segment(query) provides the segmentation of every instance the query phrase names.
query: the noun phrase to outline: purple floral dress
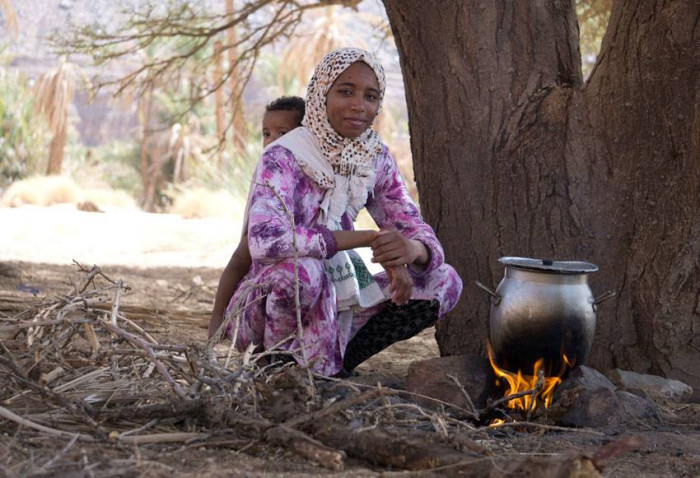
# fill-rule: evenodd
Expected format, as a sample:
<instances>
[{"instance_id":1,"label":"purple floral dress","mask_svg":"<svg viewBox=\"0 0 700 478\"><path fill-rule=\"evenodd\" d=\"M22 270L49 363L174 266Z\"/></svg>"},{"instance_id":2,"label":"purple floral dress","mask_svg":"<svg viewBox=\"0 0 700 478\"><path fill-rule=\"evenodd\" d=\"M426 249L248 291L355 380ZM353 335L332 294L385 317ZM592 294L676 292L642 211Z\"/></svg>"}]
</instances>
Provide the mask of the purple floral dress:
<instances>
[{"instance_id":1,"label":"purple floral dress","mask_svg":"<svg viewBox=\"0 0 700 478\"><path fill-rule=\"evenodd\" d=\"M293 339L286 341L281 349L293 351L300 358L294 292L294 249L291 225L280 198L294 215L297 246L299 253L299 289L304 347L313 372L331 377L341 369L347 343L366 322L385 307L388 301L355 313L349 326L339 325L335 291L324 269L324 259L335 254L335 243L327 227L316 224L325 191L316 185L301 169L290 150L278 145L265 151L256 170L254 190L250 202L248 235L252 267L235 292L228 306L227 315L236 305L241 312L236 346L241 351L251 343L261 344L266 350L293 335ZM462 282L455 270L444 262L444 252L431 227L425 223L409 195L393 158L385 146L376 159L376 179L374 188L365 207L381 229L398 229L405 237L422 241L430 252L430 261L425 268L407 267L415 283L411 299L440 301L439 317L443 316L455 306L461 294ZM387 296L391 297L386 272L373 276ZM342 222L343 229L352 230L352 219L345 215ZM269 184L277 193L270 188L260 184Z\"/></svg>"}]
</instances>

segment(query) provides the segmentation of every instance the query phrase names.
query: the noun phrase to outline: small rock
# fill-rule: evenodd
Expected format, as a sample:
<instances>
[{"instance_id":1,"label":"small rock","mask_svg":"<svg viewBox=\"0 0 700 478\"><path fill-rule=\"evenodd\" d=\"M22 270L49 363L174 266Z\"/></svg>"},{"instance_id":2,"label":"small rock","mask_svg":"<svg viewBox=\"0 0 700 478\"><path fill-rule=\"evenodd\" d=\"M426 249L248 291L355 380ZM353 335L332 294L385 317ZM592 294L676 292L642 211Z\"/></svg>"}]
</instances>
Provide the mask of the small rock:
<instances>
[{"instance_id":1,"label":"small rock","mask_svg":"<svg viewBox=\"0 0 700 478\"><path fill-rule=\"evenodd\" d=\"M657 406L655 405L653 401L627 392L619 390L615 392L626 415L632 420L628 423L631 425L638 424L638 419L649 424L656 424L660 423L660 418Z\"/></svg>"},{"instance_id":2,"label":"small rock","mask_svg":"<svg viewBox=\"0 0 700 478\"><path fill-rule=\"evenodd\" d=\"M78 203L76 206L77 209L84 212L95 212L102 213L105 211L100 210L98 206L94 203L91 201L85 201Z\"/></svg>"},{"instance_id":3,"label":"small rock","mask_svg":"<svg viewBox=\"0 0 700 478\"><path fill-rule=\"evenodd\" d=\"M602 388L614 391L618 388L604 375L593 368L581 365L572 370L562 384L556 390L555 397L565 391L579 388L592 391Z\"/></svg>"},{"instance_id":4,"label":"small rock","mask_svg":"<svg viewBox=\"0 0 700 478\"><path fill-rule=\"evenodd\" d=\"M659 398L679 402L687 402L693 394L693 389L689 385L677 380L664 378L659 376L639 373L617 369L613 369L607 374L611 381L621 388L629 391L638 390L644 392L653 398Z\"/></svg>"},{"instance_id":5,"label":"small rock","mask_svg":"<svg viewBox=\"0 0 700 478\"><path fill-rule=\"evenodd\" d=\"M18 278L21 276L21 272L20 268L12 264L4 262L0 262L0 276L12 278Z\"/></svg>"},{"instance_id":6,"label":"small rock","mask_svg":"<svg viewBox=\"0 0 700 478\"><path fill-rule=\"evenodd\" d=\"M72 337L70 341L74 348L77 352L83 355L88 356L92 353L92 346L89 341L77 334Z\"/></svg>"},{"instance_id":7,"label":"small rock","mask_svg":"<svg viewBox=\"0 0 700 478\"><path fill-rule=\"evenodd\" d=\"M660 420L657 408L652 401L637 396L623 391L616 391L605 388L599 388L595 390L585 390L578 397L570 409L560 417L558 421L559 425L594 428L621 427L637 427L642 423L650 425L658 424Z\"/></svg>"},{"instance_id":8,"label":"small rock","mask_svg":"<svg viewBox=\"0 0 700 478\"><path fill-rule=\"evenodd\" d=\"M454 356L442 357L413 362L409 367L405 390L447 402L459 407L469 409L469 405L460 388L448 375L454 376L464 388L477 408L484 408L489 393L492 377L490 362L484 357L471 355ZM415 399L427 406L435 406L435 401Z\"/></svg>"}]
</instances>

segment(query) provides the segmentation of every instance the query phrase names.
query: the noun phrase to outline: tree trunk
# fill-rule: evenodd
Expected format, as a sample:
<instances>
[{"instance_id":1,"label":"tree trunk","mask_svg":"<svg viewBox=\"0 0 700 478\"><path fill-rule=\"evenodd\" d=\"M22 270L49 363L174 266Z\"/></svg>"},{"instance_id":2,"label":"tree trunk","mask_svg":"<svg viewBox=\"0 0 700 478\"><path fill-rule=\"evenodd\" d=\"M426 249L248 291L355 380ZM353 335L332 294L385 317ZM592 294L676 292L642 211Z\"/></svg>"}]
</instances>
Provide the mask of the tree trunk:
<instances>
[{"instance_id":1,"label":"tree trunk","mask_svg":"<svg viewBox=\"0 0 700 478\"><path fill-rule=\"evenodd\" d=\"M244 115L242 107L242 83L239 72L239 68L236 65L237 53L238 49L236 45L238 41L237 34L235 25L226 30L228 46L229 66L229 79L231 87L232 123L232 133L233 143L238 153L245 151L245 146L247 138L247 132ZM226 0L226 12L230 19L236 13L234 0Z\"/></svg>"},{"instance_id":2,"label":"tree trunk","mask_svg":"<svg viewBox=\"0 0 700 478\"><path fill-rule=\"evenodd\" d=\"M140 200L141 207L149 207L148 193L149 185L149 175L151 159L149 152L149 144L151 144L153 111L154 107L153 94L153 87L151 87L146 94L137 100L137 110L140 126L141 133L140 140L140 174L142 189ZM150 205L152 208L152 200Z\"/></svg>"},{"instance_id":3,"label":"tree trunk","mask_svg":"<svg viewBox=\"0 0 700 478\"><path fill-rule=\"evenodd\" d=\"M223 66L222 45L221 41L215 41L215 60L213 76L213 83L217 88L214 94L214 101L217 138L217 166L219 170L224 170L224 163L223 151L225 140L226 128L224 116L225 106L225 102L223 80Z\"/></svg>"},{"instance_id":4,"label":"tree trunk","mask_svg":"<svg viewBox=\"0 0 700 478\"><path fill-rule=\"evenodd\" d=\"M63 126L57 130L52 139L49 146L49 153L47 169L46 175L57 175L61 173L65 147L67 140L67 114L63 122Z\"/></svg>"},{"instance_id":5,"label":"tree trunk","mask_svg":"<svg viewBox=\"0 0 700 478\"><path fill-rule=\"evenodd\" d=\"M590 278L594 294L615 289L618 297L599 307L597 332L588 364L603 370L616 367L680 378L700 391L700 290L700 74L700 4L695 0L616 0L596 68L585 85L582 81L574 0L541 0L528 2L446 1L438 8L420 0L384 0L399 51L408 100L413 157L422 210L444 244L448 260L461 274L466 287L458 308L438 325L437 338L442 354L484 353L488 332L489 298L473 285L475 280L497 285L504 272L497 259L505 255L592 261L600 266L600 272Z\"/></svg>"}]
</instances>

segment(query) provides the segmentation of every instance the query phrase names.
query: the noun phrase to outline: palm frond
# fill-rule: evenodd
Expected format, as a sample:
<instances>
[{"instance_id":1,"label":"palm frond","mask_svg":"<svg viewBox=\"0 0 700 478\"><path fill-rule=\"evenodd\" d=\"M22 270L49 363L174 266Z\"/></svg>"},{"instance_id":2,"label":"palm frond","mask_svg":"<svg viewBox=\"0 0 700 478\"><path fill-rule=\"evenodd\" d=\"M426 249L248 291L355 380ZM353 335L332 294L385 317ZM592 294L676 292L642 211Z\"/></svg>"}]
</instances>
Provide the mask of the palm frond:
<instances>
[{"instance_id":1,"label":"palm frond","mask_svg":"<svg viewBox=\"0 0 700 478\"><path fill-rule=\"evenodd\" d=\"M9 0L0 0L0 11L4 13L5 19L5 30L9 33L16 37L18 36L19 32L19 20L15 10Z\"/></svg>"},{"instance_id":2,"label":"palm frond","mask_svg":"<svg viewBox=\"0 0 700 478\"><path fill-rule=\"evenodd\" d=\"M76 84L76 79L73 66L67 62L63 62L58 68L50 71L40 76L35 86L36 102L36 111L46 117L50 130L54 134L66 128L68 117L68 110L74 96Z\"/></svg>"},{"instance_id":3,"label":"palm frond","mask_svg":"<svg viewBox=\"0 0 700 478\"><path fill-rule=\"evenodd\" d=\"M338 48L349 46L370 49L364 36L358 32L356 25L360 23L381 29L385 22L379 17L366 13L361 13L350 11L339 6L331 6L326 8L310 11L306 13L311 17L311 21L305 22L302 26L290 40L283 52L277 80L280 88L290 76L297 79L301 85L307 83L316 64L329 52Z\"/></svg>"}]
</instances>

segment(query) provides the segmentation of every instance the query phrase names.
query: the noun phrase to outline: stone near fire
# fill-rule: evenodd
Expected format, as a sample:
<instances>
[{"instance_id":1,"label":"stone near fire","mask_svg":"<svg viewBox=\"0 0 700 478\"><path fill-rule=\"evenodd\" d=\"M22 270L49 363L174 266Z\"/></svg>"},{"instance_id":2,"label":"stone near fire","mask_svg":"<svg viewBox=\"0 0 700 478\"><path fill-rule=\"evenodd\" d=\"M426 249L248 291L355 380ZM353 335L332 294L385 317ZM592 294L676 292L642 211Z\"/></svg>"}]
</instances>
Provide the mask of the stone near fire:
<instances>
[{"instance_id":1,"label":"stone near fire","mask_svg":"<svg viewBox=\"0 0 700 478\"><path fill-rule=\"evenodd\" d=\"M441 357L413 362L409 368L405 387L408 391L438 399L452 404L462 408L468 408L467 401L459 387L448 375L454 376L464 388L469 395L475 407L480 408L485 407L492 377L490 363L485 357L470 355ZM435 406L435 402L425 400L415 399L426 406Z\"/></svg>"},{"instance_id":2,"label":"stone near fire","mask_svg":"<svg viewBox=\"0 0 700 478\"><path fill-rule=\"evenodd\" d=\"M606 376L594 369L583 365L581 365L571 370L568 376L564 381L561 386L556 389L555 398L566 390L570 390L578 388L592 391L600 388L604 388L610 390L615 391L617 388Z\"/></svg>"},{"instance_id":3,"label":"stone near fire","mask_svg":"<svg viewBox=\"0 0 700 478\"><path fill-rule=\"evenodd\" d=\"M631 390L639 390L646 393L651 397L665 399L677 402L686 402L691 398L693 391L692 387L678 380L664 378L656 375L644 374L618 369L614 369L608 372L608 376L612 382L622 389Z\"/></svg>"},{"instance_id":4,"label":"stone near fire","mask_svg":"<svg viewBox=\"0 0 700 478\"><path fill-rule=\"evenodd\" d=\"M586 390L580 393L568 410L558 418L558 425L593 428L637 428L641 425L657 425L660 421L658 410L652 401L623 391L616 391L605 388L598 388L594 390Z\"/></svg>"}]
</instances>

